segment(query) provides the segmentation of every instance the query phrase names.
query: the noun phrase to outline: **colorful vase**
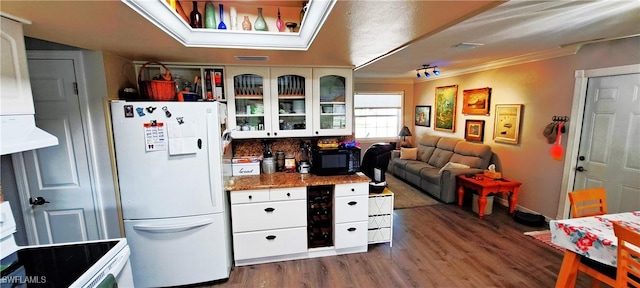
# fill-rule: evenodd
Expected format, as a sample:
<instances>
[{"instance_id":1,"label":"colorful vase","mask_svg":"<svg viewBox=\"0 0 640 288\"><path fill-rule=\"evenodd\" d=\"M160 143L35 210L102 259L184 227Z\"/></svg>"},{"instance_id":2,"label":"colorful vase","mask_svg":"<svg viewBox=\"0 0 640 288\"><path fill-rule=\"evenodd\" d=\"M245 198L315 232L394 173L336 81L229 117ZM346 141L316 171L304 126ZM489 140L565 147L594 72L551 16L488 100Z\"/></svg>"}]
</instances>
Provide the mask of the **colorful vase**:
<instances>
[{"instance_id":1,"label":"colorful vase","mask_svg":"<svg viewBox=\"0 0 640 288\"><path fill-rule=\"evenodd\" d=\"M258 10L258 16L255 22L254 23L254 29L257 31L268 31L268 28L266 23L262 15L262 8L257 8Z\"/></svg>"}]
</instances>

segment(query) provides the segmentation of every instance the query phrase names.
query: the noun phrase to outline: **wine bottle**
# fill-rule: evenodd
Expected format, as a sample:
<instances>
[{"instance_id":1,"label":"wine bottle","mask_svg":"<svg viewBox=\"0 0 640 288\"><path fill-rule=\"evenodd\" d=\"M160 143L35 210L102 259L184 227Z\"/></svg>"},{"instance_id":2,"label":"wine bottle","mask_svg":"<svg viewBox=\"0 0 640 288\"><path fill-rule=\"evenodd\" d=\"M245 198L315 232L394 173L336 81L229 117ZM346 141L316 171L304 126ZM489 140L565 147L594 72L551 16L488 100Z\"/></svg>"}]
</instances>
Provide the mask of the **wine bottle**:
<instances>
[{"instance_id":1,"label":"wine bottle","mask_svg":"<svg viewBox=\"0 0 640 288\"><path fill-rule=\"evenodd\" d=\"M190 26L193 28L202 28L202 16L200 12L198 11L197 2L198 1L192 1L193 5L193 9L190 14Z\"/></svg>"}]
</instances>

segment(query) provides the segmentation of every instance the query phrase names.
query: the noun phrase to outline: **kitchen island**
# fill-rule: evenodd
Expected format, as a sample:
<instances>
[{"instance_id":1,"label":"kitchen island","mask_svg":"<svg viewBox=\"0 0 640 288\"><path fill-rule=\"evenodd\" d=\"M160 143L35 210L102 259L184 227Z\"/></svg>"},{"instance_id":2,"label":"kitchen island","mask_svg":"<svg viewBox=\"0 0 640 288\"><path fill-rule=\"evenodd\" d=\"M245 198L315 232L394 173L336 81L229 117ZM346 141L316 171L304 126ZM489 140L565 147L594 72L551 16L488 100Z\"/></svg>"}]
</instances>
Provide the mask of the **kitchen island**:
<instances>
[{"instance_id":1,"label":"kitchen island","mask_svg":"<svg viewBox=\"0 0 640 288\"><path fill-rule=\"evenodd\" d=\"M287 173L274 173L248 176L236 176L225 178L225 188L229 194L235 265L238 266L306 258L330 256L351 253L367 252L368 239L368 196L370 179L363 174L332 176L319 176L311 174Z\"/></svg>"},{"instance_id":2,"label":"kitchen island","mask_svg":"<svg viewBox=\"0 0 640 288\"><path fill-rule=\"evenodd\" d=\"M361 173L349 175L323 176L319 176L311 174L305 174L281 172L277 172L272 174L265 174L245 176L235 176L227 177L225 184L225 190L230 191L235 191L259 189L279 188L300 187L326 185L343 184L352 183L371 182L370 178Z\"/></svg>"}]
</instances>

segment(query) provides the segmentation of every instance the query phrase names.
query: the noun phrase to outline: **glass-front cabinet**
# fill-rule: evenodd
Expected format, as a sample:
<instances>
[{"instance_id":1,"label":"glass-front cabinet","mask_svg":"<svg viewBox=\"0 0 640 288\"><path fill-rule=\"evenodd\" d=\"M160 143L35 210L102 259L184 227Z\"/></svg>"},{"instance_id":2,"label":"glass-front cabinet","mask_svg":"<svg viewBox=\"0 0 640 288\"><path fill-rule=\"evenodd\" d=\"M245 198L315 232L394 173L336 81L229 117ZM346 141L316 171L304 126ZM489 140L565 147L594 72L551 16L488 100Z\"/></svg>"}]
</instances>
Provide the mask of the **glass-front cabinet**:
<instances>
[{"instance_id":1,"label":"glass-front cabinet","mask_svg":"<svg viewBox=\"0 0 640 288\"><path fill-rule=\"evenodd\" d=\"M237 138L258 138L273 137L272 117L270 107L270 103L269 92L271 91L270 84L269 68L263 67L229 67L226 69L227 75L226 79L228 90L228 98L227 102L229 114L228 126L232 131L232 137Z\"/></svg>"},{"instance_id":2,"label":"glass-front cabinet","mask_svg":"<svg viewBox=\"0 0 640 288\"><path fill-rule=\"evenodd\" d=\"M312 68L271 68L270 72L271 80L271 98L272 120L271 126L275 137L291 137L310 136L312 129L312 91Z\"/></svg>"},{"instance_id":3,"label":"glass-front cabinet","mask_svg":"<svg viewBox=\"0 0 640 288\"><path fill-rule=\"evenodd\" d=\"M351 135L352 131L353 121L352 70L347 68L313 68L313 91L314 119L313 136L322 136Z\"/></svg>"}]
</instances>

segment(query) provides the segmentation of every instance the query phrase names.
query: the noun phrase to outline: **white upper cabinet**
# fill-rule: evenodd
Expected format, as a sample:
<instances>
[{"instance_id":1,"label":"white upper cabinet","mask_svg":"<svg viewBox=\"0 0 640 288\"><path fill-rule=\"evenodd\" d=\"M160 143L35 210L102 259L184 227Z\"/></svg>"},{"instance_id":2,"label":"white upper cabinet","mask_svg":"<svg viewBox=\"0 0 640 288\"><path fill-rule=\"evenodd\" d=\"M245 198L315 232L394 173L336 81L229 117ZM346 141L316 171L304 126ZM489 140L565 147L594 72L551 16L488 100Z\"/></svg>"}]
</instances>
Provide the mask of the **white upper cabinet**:
<instances>
[{"instance_id":1,"label":"white upper cabinet","mask_svg":"<svg viewBox=\"0 0 640 288\"><path fill-rule=\"evenodd\" d=\"M272 68L264 67L226 67L226 73L228 97L229 127L232 131L232 137L239 139L256 138L305 137L324 136L340 136L352 134L353 120L352 69L346 68L326 68L276 67Z\"/></svg>"},{"instance_id":2,"label":"white upper cabinet","mask_svg":"<svg viewBox=\"0 0 640 288\"><path fill-rule=\"evenodd\" d=\"M22 24L2 16L0 25L1 33L0 59L1 71L0 94L0 115L35 114L34 106L28 71Z\"/></svg>"},{"instance_id":3,"label":"white upper cabinet","mask_svg":"<svg viewBox=\"0 0 640 288\"><path fill-rule=\"evenodd\" d=\"M310 136L312 129L312 79L312 68L271 68L270 72L271 78L271 98L272 122L271 126L274 132L273 135L277 137L291 137Z\"/></svg>"},{"instance_id":4,"label":"white upper cabinet","mask_svg":"<svg viewBox=\"0 0 640 288\"><path fill-rule=\"evenodd\" d=\"M277 118L277 114L272 116L271 101L270 97L271 85L269 68L265 67L226 67L227 101L229 114L228 127L232 132L231 134L233 138L266 138L275 137L272 118Z\"/></svg>"},{"instance_id":5,"label":"white upper cabinet","mask_svg":"<svg viewBox=\"0 0 640 288\"><path fill-rule=\"evenodd\" d=\"M353 132L353 95L352 70L347 68L313 68L313 112L313 136L328 136L351 135Z\"/></svg>"}]
</instances>

